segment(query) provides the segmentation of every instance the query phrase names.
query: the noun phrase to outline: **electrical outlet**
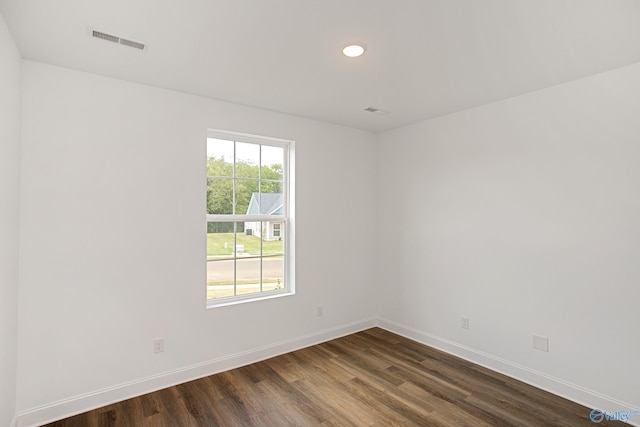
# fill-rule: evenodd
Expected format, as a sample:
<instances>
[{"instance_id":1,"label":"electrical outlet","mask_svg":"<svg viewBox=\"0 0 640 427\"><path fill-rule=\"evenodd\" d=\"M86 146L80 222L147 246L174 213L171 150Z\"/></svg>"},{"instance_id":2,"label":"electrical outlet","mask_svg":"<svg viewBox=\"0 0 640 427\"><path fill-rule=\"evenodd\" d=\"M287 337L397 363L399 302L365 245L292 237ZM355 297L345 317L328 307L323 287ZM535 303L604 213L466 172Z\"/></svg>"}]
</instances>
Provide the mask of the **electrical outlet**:
<instances>
[{"instance_id":1,"label":"electrical outlet","mask_svg":"<svg viewBox=\"0 0 640 427\"><path fill-rule=\"evenodd\" d=\"M470 321L468 317L462 317L461 322L461 327L464 329L469 329L470 327L469 323Z\"/></svg>"},{"instance_id":2,"label":"electrical outlet","mask_svg":"<svg viewBox=\"0 0 640 427\"><path fill-rule=\"evenodd\" d=\"M163 338L159 338L159 339L154 340L154 353L159 353L164 352L164 340Z\"/></svg>"},{"instance_id":3,"label":"electrical outlet","mask_svg":"<svg viewBox=\"0 0 640 427\"><path fill-rule=\"evenodd\" d=\"M324 313L323 306L317 306L317 315L318 317L322 317Z\"/></svg>"},{"instance_id":4,"label":"electrical outlet","mask_svg":"<svg viewBox=\"0 0 640 427\"><path fill-rule=\"evenodd\" d=\"M461 327L464 329L469 329L470 325L470 321L468 317L462 317L461 320Z\"/></svg>"},{"instance_id":5,"label":"electrical outlet","mask_svg":"<svg viewBox=\"0 0 640 427\"><path fill-rule=\"evenodd\" d=\"M546 352L549 352L549 339L550 338L541 336L535 335L533 335L533 348L536 349Z\"/></svg>"}]
</instances>

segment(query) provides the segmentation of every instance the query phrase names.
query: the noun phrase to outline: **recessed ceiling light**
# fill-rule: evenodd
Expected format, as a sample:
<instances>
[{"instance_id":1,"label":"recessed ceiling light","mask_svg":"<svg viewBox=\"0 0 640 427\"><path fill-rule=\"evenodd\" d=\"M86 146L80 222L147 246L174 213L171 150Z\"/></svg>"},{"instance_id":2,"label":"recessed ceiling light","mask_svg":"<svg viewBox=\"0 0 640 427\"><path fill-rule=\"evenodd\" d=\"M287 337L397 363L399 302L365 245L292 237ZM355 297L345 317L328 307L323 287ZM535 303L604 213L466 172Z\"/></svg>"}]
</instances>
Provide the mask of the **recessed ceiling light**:
<instances>
[{"instance_id":1,"label":"recessed ceiling light","mask_svg":"<svg viewBox=\"0 0 640 427\"><path fill-rule=\"evenodd\" d=\"M365 52L366 48L364 45L355 44L351 44L346 46L342 49L343 54L348 57L359 57Z\"/></svg>"}]
</instances>

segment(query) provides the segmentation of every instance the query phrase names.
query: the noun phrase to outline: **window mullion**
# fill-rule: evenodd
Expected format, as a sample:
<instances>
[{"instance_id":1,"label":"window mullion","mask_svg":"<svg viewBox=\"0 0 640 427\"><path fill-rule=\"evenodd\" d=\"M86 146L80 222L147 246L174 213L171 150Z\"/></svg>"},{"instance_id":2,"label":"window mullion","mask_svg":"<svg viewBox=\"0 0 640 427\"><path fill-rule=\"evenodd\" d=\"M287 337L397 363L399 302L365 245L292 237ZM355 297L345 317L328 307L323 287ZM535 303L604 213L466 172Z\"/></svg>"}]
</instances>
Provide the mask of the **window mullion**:
<instances>
[{"instance_id":1,"label":"window mullion","mask_svg":"<svg viewBox=\"0 0 640 427\"><path fill-rule=\"evenodd\" d=\"M232 214L236 215L236 203L237 205L236 196L236 144L237 144L234 140L233 147L234 147L233 152L233 156L232 179Z\"/></svg>"},{"instance_id":2,"label":"window mullion","mask_svg":"<svg viewBox=\"0 0 640 427\"><path fill-rule=\"evenodd\" d=\"M233 253L234 267L234 296L237 296L237 249L236 251L237 245L237 222L234 222L234 245L232 249Z\"/></svg>"},{"instance_id":3,"label":"window mullion","mask_svg":"<svg viewBox=\"0 0 640 427\"><path fill-rule=\"evenodd\" d=\"M262 175L261 177L262 169L262 145L260 145L259 148L258 176L258 195L260 202L260 214L262 214ZM264 222L260 222L261 227L260 238L260 292L263 292L263 257L262 259L263 251L263 246Z\"/></svg>"},{"instance_id":4,"label":"window mullion","mask_svg":"<svg viewBox=\"0 0 640 427\"><path fill-rule=\"evenodd\" d=\"M236 167L237 143L235 140L233 143L233 154L232 191L232 212L235 218L237 213L236 210L237 203L236 190ZM234 262L234 296L238 296L237 281L237 222L233 221L234 239L234 244L232 249Z\"/></svg>"},{"instance_id":5,"label":"window mullion","mask_svg":"<svg viewBox=\"0 0 640 427\"><path fill-rule=\"evenodd\" d=\"M282 222L287 218L283 215L229 215L207 214L207 222L229 222L233 221L244 222L271 221L278 221Z\"/></svg>"},{"instance_id":6,"label":"window mullion","mask_svg":"<svg viewBox=\"0 0 640 427\"><path fill-rule=\"evenodd\" d=\"M263 240L262 236L263 232L263 222L260 222L261 226L260 247L260 292L264 291L263 290Z\"/></svg>"}]
</instances>

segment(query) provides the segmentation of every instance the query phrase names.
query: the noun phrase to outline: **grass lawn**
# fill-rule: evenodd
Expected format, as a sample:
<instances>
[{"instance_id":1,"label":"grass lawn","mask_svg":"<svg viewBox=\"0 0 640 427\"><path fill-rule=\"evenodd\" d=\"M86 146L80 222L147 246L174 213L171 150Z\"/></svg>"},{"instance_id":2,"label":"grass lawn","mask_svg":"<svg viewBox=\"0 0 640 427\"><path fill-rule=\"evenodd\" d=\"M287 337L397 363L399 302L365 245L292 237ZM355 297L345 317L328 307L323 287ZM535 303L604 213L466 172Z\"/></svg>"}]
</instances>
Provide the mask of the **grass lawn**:
<instances>
[{"instance_id":1,"label":"grass lawn","mask_svg":"<svg viewBox=\"0 0 640 427\"><path fill-rule=\"evenodd\" d=\"M207 236L207 256L229 256L233 255L234 237L234 233L209 233ZM249 236L239 233L236 236L237 240L236 245L244 245L244 254L260 256L260 249L261 239L256 236ZM262 241L262 247L263 255L272 254L283 254L283 241Z\"/></svg>"}]
</instances>

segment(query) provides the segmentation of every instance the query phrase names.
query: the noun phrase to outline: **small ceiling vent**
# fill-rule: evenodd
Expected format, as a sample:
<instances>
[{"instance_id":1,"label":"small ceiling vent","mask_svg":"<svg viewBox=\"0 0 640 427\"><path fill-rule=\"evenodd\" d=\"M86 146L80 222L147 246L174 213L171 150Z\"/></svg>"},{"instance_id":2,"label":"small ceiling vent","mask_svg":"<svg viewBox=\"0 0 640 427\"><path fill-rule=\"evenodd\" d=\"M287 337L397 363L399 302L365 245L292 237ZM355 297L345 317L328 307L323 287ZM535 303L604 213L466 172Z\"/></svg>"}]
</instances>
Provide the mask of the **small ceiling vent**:
<instances>
[{"instance_id":1,"label":"small ceiling vent","mask_svg":"<svg viewBox=\"0 0 640 427\"><path fill-rule=\"evenodd\" d=\"M389 113L390 112L374 107L368 107L363 110L365 111L379 115L385 115Z\"/></svg>"},{"instance_id":2,"label":"small ceiling vent","mask_svg":"<svg viewBox=\"0 0 640 427\"><path fill-rule=\"evenodd\" d=\"M146 48L145 44L127 39L117 36L100 31L90 28L89 29L90 33L92 37L108 41L130 47L141 50L143 50Z\"/></svg>"}]
</instances>

